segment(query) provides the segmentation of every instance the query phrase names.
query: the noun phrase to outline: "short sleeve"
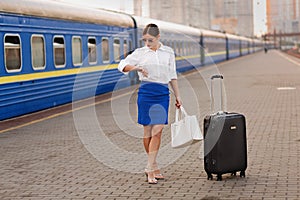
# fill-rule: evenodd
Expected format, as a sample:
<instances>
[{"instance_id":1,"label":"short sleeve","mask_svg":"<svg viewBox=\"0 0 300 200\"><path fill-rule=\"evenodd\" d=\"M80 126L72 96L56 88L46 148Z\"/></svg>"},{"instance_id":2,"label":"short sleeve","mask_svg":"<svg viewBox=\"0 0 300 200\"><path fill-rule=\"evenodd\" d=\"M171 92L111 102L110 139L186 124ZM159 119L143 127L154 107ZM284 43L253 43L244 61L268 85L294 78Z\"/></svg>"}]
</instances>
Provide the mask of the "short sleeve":
<instances>
[{"instance_id":1,"label":"short sleeve","mask_svg":"<svg viewBox=\"0 0 300 200\"><path fill-rule=\"evenodd\" d=\"M176 65L175 58L175 54L173 50L170 57L170 77L171 81L173 79L177 79Z\"/></svg>"},{"instance_id":2,"label":"short sleeve","mask_svg":"<svg viewBox=\"0 0 300 200\"><path fill-rule=\"evenodd\" d=\"M137 65L139 60L139 51L135 50L132 54L128 55L126 58L121 60L118 66L118 70L123 73L126 74L128 74L128 72L125 72L123 71L126 66L129 65Z\"/></svg>"}]
</instances>

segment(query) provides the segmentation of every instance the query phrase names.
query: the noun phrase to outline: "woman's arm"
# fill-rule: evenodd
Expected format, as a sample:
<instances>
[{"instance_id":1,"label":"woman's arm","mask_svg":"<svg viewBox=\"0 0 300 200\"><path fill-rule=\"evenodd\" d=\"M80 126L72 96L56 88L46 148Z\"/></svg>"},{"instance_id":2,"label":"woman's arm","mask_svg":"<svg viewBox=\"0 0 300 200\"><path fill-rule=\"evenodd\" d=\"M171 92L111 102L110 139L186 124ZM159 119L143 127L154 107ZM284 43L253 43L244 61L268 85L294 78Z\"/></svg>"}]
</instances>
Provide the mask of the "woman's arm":
<instances>
[{"instance_id":1,"label":"woman's arm","mask_svg":"<svg viewBox=\"0 0 300 200\"><path fill-rule=\"evenodd\" d=\"M147 77L148 75L148 71L145 69L144 68L131 65L127 65L123 68L123 72L136 71L140 72L144 75L143 76Z\"/></svg>"},{"instance_id":2,"label":"woman's arm","mask_svg":"<svg viewBox=\"0 0 300 200\"><path fill-rule=\"evenodd\" d=\"M147 77L148 75L148 74L147 70L146 70L141 67L135 66L138 65L141 54L139 50L138 50L136 51L135 51L131 54L126 57L126 58L121 60L118 66L118 70L126 74L131 71L137 71L143 74L143 76Z\"/></svg>"},{"instance_id":3,"label":"woman's arm","mask_svg":"<svg viewBox=\"0 0 300 200\"><path fill-rule=\"evenodd\" d=\"M180 107L182 104L181 98L180 96L178 84L177 79L172 79L170 82L172 89L173 89L176 100L175 106L178 108L180 108Z\"/></svg>"}]
</instances>

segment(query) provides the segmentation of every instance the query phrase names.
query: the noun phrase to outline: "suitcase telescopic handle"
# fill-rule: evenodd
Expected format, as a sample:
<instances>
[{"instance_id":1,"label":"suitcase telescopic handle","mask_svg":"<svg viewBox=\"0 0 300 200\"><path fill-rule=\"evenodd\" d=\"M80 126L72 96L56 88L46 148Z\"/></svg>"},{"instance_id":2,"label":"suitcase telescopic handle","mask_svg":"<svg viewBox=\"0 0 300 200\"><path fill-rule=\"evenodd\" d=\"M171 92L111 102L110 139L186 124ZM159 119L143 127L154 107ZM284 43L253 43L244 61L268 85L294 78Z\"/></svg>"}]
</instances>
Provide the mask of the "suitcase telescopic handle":
<instances>
[{"instance_id":1,"label":"suitcase telescopic handle","mask_svg":"<svg viewBox=\"0 0 300 200\"><path fill-rule=\"evenodd\" d=\"M211 111L214 112L223 112L225 109L224 110L223 94L222 90L223 84L223 79L224 79L223 75L219 74L217 74L212 76L211 77L211 107ZM220 88L219 98L221 99L216 99L214 95L213 84L214 79L220 79L220 85L219 90ZM219 102L215 102L218 100L219 100Z\"/></svg>"}]
</instances>

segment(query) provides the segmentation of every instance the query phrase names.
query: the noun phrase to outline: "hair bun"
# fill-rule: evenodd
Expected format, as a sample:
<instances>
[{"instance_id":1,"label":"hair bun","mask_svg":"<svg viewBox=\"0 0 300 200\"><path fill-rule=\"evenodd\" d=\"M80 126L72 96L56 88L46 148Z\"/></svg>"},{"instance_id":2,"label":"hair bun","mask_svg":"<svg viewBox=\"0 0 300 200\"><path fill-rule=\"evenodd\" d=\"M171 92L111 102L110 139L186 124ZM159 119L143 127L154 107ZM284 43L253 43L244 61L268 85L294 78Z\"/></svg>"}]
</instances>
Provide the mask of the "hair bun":
<instances>
[{"instance_id":1,"label":"hair bun","mask_svg":"<svg viewBox=\"0 0 300 200\"><path fill-rule=\"evenodd\" d=\"M143 35L144 35L148 34L152 36L157 37L160 33L158 26L155 24L151 23L149 24L145 27L143 31Z\"/></svg>"}]
</instances>

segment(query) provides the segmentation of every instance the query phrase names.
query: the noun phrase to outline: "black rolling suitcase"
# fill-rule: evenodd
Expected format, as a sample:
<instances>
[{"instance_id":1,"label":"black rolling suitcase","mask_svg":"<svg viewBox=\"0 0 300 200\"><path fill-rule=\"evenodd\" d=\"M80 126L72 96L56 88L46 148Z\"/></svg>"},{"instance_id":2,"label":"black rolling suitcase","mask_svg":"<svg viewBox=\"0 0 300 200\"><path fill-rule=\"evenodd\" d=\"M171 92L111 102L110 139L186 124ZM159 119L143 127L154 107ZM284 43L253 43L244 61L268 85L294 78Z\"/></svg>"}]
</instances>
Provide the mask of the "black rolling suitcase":
<instances>
[{"instance_id":1,"label":"black rolling suitcase","mask_svg":"<svg viewBox=\"0 0 300 200\"><path fill-rule=\"evenodd\" d=\"M224 112L222 94L223 75L215 75L211 77L211 85L212 105L212 110L215 110L213 104L217 105L216 104L216 99L215 101L213 91L214 83L214 79L218 79L220 83L221 92L220 100L219 104L221 105L219 111L213 114L206 116L204 120L204 167L207 174L207 178L208 180L213 178L212 174L217 174L217 180L222 180L222 174L229 173L236 176L236 172L240 172L240 177L245 177L245 171L247 167L247 152L246 129L246 124L244 115L236 113L232 113Z\"/></svg>"}]
</instances>

